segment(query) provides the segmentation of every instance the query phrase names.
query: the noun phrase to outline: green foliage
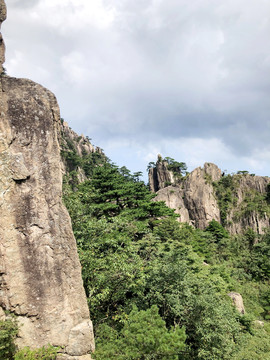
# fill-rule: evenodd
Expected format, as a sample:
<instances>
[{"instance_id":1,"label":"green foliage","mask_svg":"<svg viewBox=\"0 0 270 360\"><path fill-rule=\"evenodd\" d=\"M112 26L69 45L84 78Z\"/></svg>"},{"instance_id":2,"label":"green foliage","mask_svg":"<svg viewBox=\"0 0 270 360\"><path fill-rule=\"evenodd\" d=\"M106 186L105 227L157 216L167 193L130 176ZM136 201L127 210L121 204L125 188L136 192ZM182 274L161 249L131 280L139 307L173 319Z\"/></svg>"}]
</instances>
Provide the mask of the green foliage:
<instances>
[{"instance_id":1,"label":"green foliage","mask_svg":"<svg viewBox=\"0 0 270 360\"><path fill-rule=\"evenodd\" d=\"M213 218L209 224L205 230L205 231L209 232L213 235L217 242L220 242L223 238L227 238L229 237L229 233L225 230L223 226L215 220Z\"/></svg>"},{"instance_id":2,"label":"green foliage","mask_svg":"<svg viewBox=\"0 0 270 360\"><path fill-rule=\"evenodd\" d=\"M270 320L270 291L269 289L266 295L265 293L265 295L262 299L262 303L264 310L263 315L264 319L269 320Z\"/></svg>"},{"instance_id":3,"label":"green foliage","mask_svg":"<svg viewBox=\"0 0 270 360\"><path fill-rule=\"evenodd\" d=\"M266 192L266 200L269 205L270 201L270 182L268 185L267 183Z\"/></svg>"},{"instance_id":4,"label":"green foliage","mask_svg":"<svg viewBox=\"0 0 270 360\"><path fill-rule=\"evenodd\" d=\"M256 213L261 217L263 217L270 214L270 209L269 205L267 201L267 196L258 192L259 191L251 190L246 193L246 194L242 202L239 210L235 217L236 219L238 218L247 217L252 214Z\"/></svg>"},{"instance_id":5,"label":"green foliage","mask_svg":"<svg viewBox=\"0 0 270 360\"><path fill-rule=\"evenodd\" d=\"M102 337L98 337L99 341L96 352L94 356L97 360L121 359L125 360L162 359L179 359L178 355L181 355L185 345L184 343L186 338L184 330L176 326L167 330L165 322L159 315L157 306L152 306L150 309L138 311L135 306L130 313L122 315L122 329L118 332L105 324L98 330L102 333Z\"/></svg>"},{"instance_id":6,"label":"green foliage","mask_svg":"<svg viewBox=\"0 0 270 360\"><path fill-rule=\"evenodd\" d=\"M270 231L267 231L254 246L254 248L251 255L251 262L252 266L251 268L251 272L255 278L260 279L269 280L270 278Z\"/></svg>"},{"instance_id":7,"label":"green foliage","mask_svg":"<svg viewBox=\"0 0 270 360\"><path fill-rule=\"evenodd\" d=\"M218 182L214 182L213 184L216 190L216 194L220 211L221 221L224 226L227 224L227 218L228 212L235 204L236 206L236 201L235 192L238 186L238 178L234 176L230 175L224 175Z\"/></svg>"},{"instance_id":8,"label":"green foliage","mask_svg":"<svg viewBox=\"0 0 270 360\"><path fill-rule=\"evenodd\" d=\"M57 348L50 345L37 349L33 350L32 350L28 347L26 347L17 352L15 356L14 360L56 360L60 348Z\"/></svg>"},{"instance_id":9,"label":"green foliage","mask_svg":"<svg viewBox=\"0 0 270 360\"><path fill-rule=\"evenodd\" d=\"M76 145L82 140L81 136L76 137L73 141L62 132L61 153L61 157L66 167L67 172L66 179L73 187L78 185L78 169L82 169L86 177L90 177L95 167L102 165L108 162L108 158L102 153L97 151L95 152L88 153L83 150L81 155L78 151ZM86 136L87 140L84 140L84 145L90 144L90 138ZM63 123L64 121L62 118L61 120Z\"/></svg>"},{"instance_id":10,"label":"green foliage","mask_svg":"<svg viewBox=\"0 0 270 360\"><path fill-rule=\"evenodd\" d=\"M80 185L74 193L66 186L64 191L67 206L73 221L74 233L78 243L80 259L82 264L82 271L85 288L89 299L89 304L93 320L97 324L105 317L109 317L122 309L128 311L135 302L142 297L145 286L144 260L138 253L145 251L144 245L151 236L151 232L158 222L160 217L168 216L175 217L174 212L166 207L163 202L151 202L153 196L142 182L137 181L137 175L133 176L126 170L108 164L94 169L92 179Z\"/></svg>"},{"instance_id":11,"label":"green foliage","mask_svg":"<svg viewBox=\"0 0 270 360\"><path fill-rule=\"evenodd\" d=\"M126 310L142 296L145 285L145 275L143 271L144 265L142 260L137 252L137 248L132 240L138 235L138 230L135 223L128 223L120 219L116 219L111 222L103 220L93 220L88 223L88 233L89 241L85 241L81 238L79 239L80 255L83 278L87 294L89 298L89 304L92 318L96 325L105 318L109 318L122 309Z\"/></svg>"},{"instance_id":12,"label":"green foliage","mask_svg":"<svg viewBox=\"0 0 270 360\"><path fill-rule=\"evenodd\" d=\"M234 351L236 335L240 333L241 329L238 319L238 316L227 298L226 292L227 287L223 279L216 275L212 276L207 270L201 267L192 265L194 271L190 272L190 267L188 259L190 255L184 260L182 250L177 253L169 254L162 259L159 259L154 268L152 275L149 279L149 287L148 302L157 304L161 310L161 315L166 321L167 325L177 324L186 328L187 340L189 347L189 354L187 358L204 360L213 359L228 359Z\"/></svg>"},{"instance_id":13,"label":"green foliage","mask_svg":"<svg viewBox=\"0 0 270 360\"><path fill-rule=\"evenodd\" d=\"M11 319L9 319L4 321L0 321L0 359L3 360L12 360L16 349L15 343L15 339L18 332L18 328L15 320Z\"/></svg>"},{"instance_id":14,"label":"green foliage","mask_svg":"<svg viewBox=\"0 0 270 360\"><path fill-rule=\"evenodd\" d=\"M148 173L151 168L156 168L157 164L160 163L166 162L168 167L168 170L172 171L176 179L177 178L181 178L181 177L186 175L187 173L187 167L186 163L183 162L179 162L174 159L170 157L166 157L163 159L159 154L158 158L157 163L151 162L150 161L147 167L147 169ZM171 184L169 183L165 186L169 186Z\"/></svg>"},{"instance_id":15,"label":"green foliage","mask_svg":"<svg viewBox=\"0 0 270 360\"><path fill-rule=\"evenodd\" d=\"M174 175L181 175L179 176L185 175L187 170L187 166L186 163L182 162L179 162L170 157L165 157L164 160L165 161L168 163L168 169L172 171L173 171Z\"/></svg>"},{"instance_id":16,"label":"green foliage","mask_svg":"<svg viewBox=\"0 0 270 360\"><path fill-rule=\"evenodd\" d=\"M233 221L237 221L244 218L249 216L255 213L262 217L270 215L269 197L270 190L270 186L267 186L266 191L266 195L262 194L254 189L252 190L246 191L245 196L243 200L240 204L237 204L237 200L236 193L241 177L248 175L248 171L238 171L237 175L227 175L222 177L218 182L214 182L213 184L216 190L216 194L219 206L221 218L222 225L228 225L227 217L230 210L234 209L234 216Z\"/></svg>"},{"instance_id":17,"label":"green foliage","mask_svg":"<svg viewBox=\"0 0 270 360\"><path fill-rule=\"evenodd\" d=\"M213 220L205 231L196 229L186 224L180 224L176 221L175 214L161 202L152 202L153 196L139 179L140 173L133 174L125 167L120 168L105 162L102 166L94 166L89 179L72 190L67 182L64 187L65 201L71 216L75 236L77 240L84 284L95 329L97 347L96 358L100 360L105 359L167 359L180 358L184 360L223 360L238 358L244 360L247 355L243 347L258 341L258 354L267 360L267 348L263 348L263 340L268 341L268 331L258 333L252 326L252 319L268 319L269 309L269 234L259 236L249 229L244 235L230 236L223 226ZM234 194L237 189L239 175L233 176L228 175L215 184L219 202L223 211L223 224L226 223L227 213L235 204ZM244 317L237 312L227 294L232 291L242 293L248 314Z\"/></svg>"},{"instance_id":18,"label":"green foliage","mask_svg":"<svg viewBox=\"0 0 270 360\"><path fill-rule=\"evenodd\" d=\"M231 360L270 360L270 334L268 326L265 328L254 328L253 335L248 333L241 338L241 342L237 348L237 350Z\"/></svg>"},{"instance_id":19,"label":"green foliage","mask_svg":"<svg viewBox=\"0 0 270 360\"><path fill-rule=\"evenodd\" d=\"M154 162L149 162L146 170L148 173L151 168L155 168L156 167L156 163Z\"/></svg>"},{"instance_id":20,"label":"green foliage","mask_svg":"<svg viewBox=\"0 0 270 360\"><path fill-rule=\"evenodd\" d=\"M164 203L151 201L155 195L150 192L142 181L138 181L138 172L132 175L127 173L123 174L123 167L120 172L117 167L107 163L103 166L94 168L92 176L90 181L86 182L78 187L78 191L81 196L81 200L84 205L87 205L88 211L93 217L100 218L104 217L111 218L120 215L127 216L131 219L138 220L149 220L162 216L174 216L174 211L166 207Z\"/></svg>"}]
</instances>

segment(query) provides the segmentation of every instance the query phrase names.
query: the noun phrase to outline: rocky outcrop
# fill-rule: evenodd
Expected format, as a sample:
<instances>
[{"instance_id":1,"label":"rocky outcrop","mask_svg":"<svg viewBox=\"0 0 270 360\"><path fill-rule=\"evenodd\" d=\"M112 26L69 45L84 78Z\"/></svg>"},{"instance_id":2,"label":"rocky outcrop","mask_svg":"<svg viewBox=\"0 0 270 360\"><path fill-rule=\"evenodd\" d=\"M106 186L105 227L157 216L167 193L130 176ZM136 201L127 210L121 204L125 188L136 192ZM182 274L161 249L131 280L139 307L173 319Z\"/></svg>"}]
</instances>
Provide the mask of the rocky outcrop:
<instances>
[{"instance_id":1,"label":"rocky outcrop","mask_svg":"<svg viewBox=\"0 0 270 360\"><path fill-rule=\"evenodd\" d=\"M94 350L93 332L86 299L81 278L81 269L69 216L62 202L62 180L59 139L60 133L60 117L57 102L53 94L41 86L25 79L17 79L2 75L0 79L0 203L1 210L0 225L0 309L15 314L19 324L19 336L17 343L19 347L29 346L35 348L48 344L62 347L63 359L83 360L91 359L90 353ZM1 0L1 18L3 21L5 6Z\"/></svg>"},{"instance_id":2,"label":"rocky outcrop","mask_svg":"<svg viewBox=\"0 0 270 360\"><path fill-rule=\"evenodd\" d=\"M155 201L164 201L167 206L172 209L175 209L175 214L176 212L179 216L178 218L179 222L186 222L191 224L191 220L189 214L189 212L184 202L184 190L179 186L169 186L162 189L157 192L157 196L152 200Z\"/></svg>"},{"instance_id":3,"label":"rocky outcrop","mask_svg":"<svg viewBox=\"0 0 270 360\"><path fill-rule=\"evenodd\" d=\"M235 198L236 202L234 207L228 212L227 225L227 229L233 234L239 234L243 232L243 229L251 228L256 232L260 234L264 233L264 230L269 227L270 224L269 213L266 202L262 200L266 194L266 190L270 180L268 177L256 176L247 174L243 175L235 175L237 182L237 187L235 191Z\"/></svg>"},{"instance_id":4,"label":"rocky outcrop","mask_svg":"<svg viewBox=\"0 0 270 360\"><path fill-rule=\"evenodd\" d=\"M234 305L238 311L242 314L245 314L245 310L243 302L243 300L242 296L238 293L234 292L230 292L228 295L232 300Z\"/></svg>"},{"instance_id":5,"label":"rocky outcrop","mask_svg":"<svg viewBox=\"0 0 270 360\"><path fill-rule=\"evenodd\" d=\"M222 185L222 182L226 177L216 165L211 163L205 163L203 168L199 167L186 176L179 177L175 178L173 173L168 170L168 164L159 156L156 166L149 171L149 181L150 189L156 193L155 201L165 201L167 206L174 209L179 216L179 221L188 223L202 229L206 228L211 220L213 219L223 224L231 234L239 234L250 228L261 235L270 224L270 206L266 200L267 187L270 181L269 177L264 177L247 174L243 174L229 175L230 184ZM221 218L221 207L222 200L227 201L225 219L223 210L223 218ZM223 200L217 190L221 183L224 192L228 192L223 194ZM173 184L168 187L168 183Z\"/></svg>"},{"instance_id":6,"label":"rocky outcrop","mask_svg":"<svg viewBox=\"0 0 270 360\"><path fill-rule=\"evenodd\" d=\"M220 222L220 214L217 200L215 196L215 192L213 190L212 179L220 179L221 175L220 169L215 165L210 163L206 163L203 168L197 168L193 171L190 174L186 180L183 184L184 190L184 200L185 206L189 213L190 220L195 227L203 229L207 226L212 219Z\"/></svg>"},{"instance_id":7,"label":"rocky outcrop","mask_svg":"<svg viewBox=\"0 0 270 360\"><path fill-rule=\"evenodd\" d=\"M88 154L100 151L99 148L95 148L90 142L84 135L80 135L80 136L70 128L67 122L63 121L61 121L61 148L64 149L68 149L73 148L76 153L80 156L84 154Z\"/></svg>"},{"instance_id":8,"label":"rocky outcrop","mask_svg":"<svg viewBox=\"0 0 270 360\"><path fill-rule=\"evenodd\" d=\"M61 119L60 136L59 140L61 151L62 168L62 172L65 176L72 173L72 182L74 182L74 175L76 178L75 182L80 183L86 180L91 175L84 171L85 165L89 169L97 165L96 163L101 163L105 161L106 157L101 148L96 146L92 145L89 138L83 135L79 135L69 127L67 123ZM94 155L96 156L94 161Z\"/></svg>"},{"instance_id":9,"label":"rocky outcrop","mask_svg":"<svg viewBox=\"0 0 270 360\"><path fill-rule=\"evenodd\" d=\"M173 172L168 169L168 162L163 160L162 161L161 155L158 155L158 160L155 167L149 169L149 173L148 175L149 181L149 185L150 189L152 192L156 192L161 189L165 188L165 187L175 183Z\"/></svg>"},{"instance_id":10,"label":"rocky outcrop","mask_svg":"<svg viewBox=\"0 0 270 360\"><path fill-rule=\"evenodd\" d=\"M186 177L182 179L179 183L172 186L162 188L157 192L156 201L164 201L168 207L175 209L175 211L179 216L179 222L186 222L195 226L196 227L204 229L209 223L213 219L220 221L220 215L217 201L213 189L212 180L218 180L221 176L221 172L216 165L210 163L206 163L203 168L197 168Z\"/></svg>"}]
</instances>

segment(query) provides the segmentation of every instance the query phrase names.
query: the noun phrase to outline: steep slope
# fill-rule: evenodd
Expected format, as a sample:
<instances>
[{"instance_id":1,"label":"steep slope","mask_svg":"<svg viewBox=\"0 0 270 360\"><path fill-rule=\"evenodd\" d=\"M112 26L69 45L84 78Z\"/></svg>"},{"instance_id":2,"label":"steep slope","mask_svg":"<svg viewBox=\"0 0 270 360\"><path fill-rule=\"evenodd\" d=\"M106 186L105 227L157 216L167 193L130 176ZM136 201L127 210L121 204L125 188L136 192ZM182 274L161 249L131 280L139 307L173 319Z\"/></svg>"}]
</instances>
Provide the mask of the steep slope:
<instances>
[{"instance_id":1,"label":"steep slope","mask_svg":"<svg viewBox=\"0 0 270 360\"><path fill-rule=\"evenodd\" d=\"M81 278L81 269L69 216L62 202L62 178L59 140L60 136L60 117L57 102L53 94L41 86L29 80L12 78L2 74L0 90L0 204L1 208L0 227L0 307L2 315L4 310L14 314L18 321L20 331L18 341L18 346L40 347L49 343L53 345L63 347L64 359L91 359L90 353L94 348L93 331ZM4 1L0 0L0 21L4 21L6 12ZM1 68L4 58L4 49L1 41Z\"/></svg>"},{"instance_id":2,"label":"steep slope","mask_svg":"<svg viewBox=\"0 0 270 360\"><path fill-rule=\"evenodd\" d=\"M267 200L267 191L270 180L268 177L256 176L248 174L240 175L234 175L233 179L235 183L231 206L228 208L226 220L226 226L231 233L241 233L244 229L251 228L256 232L262 234L265 228L268 228L270 224L270 208L269 203Z\"/></svg>"},{"instance_id":3,"label":"steep slope","mask_svg":"<svg viewBox=\"0 0 270 360\"><path fill-rule=\"evenodd\" d=\"M93 170L96 165L104 163L107 159L101 148L92 145L89 138L83 135L79 135L73 131L63 119L61 119L60 134L61 135L59 140L61 151L62 166L62 170L63 174L69 178L69 180L75 184L80 183L85 180L91 175Z\"/></svg>"},{"instance_id":4,"label":"steep slope","mask_svg":"<svg viewBox=\"0 0 270 360\"><path fill-rule=\"evenodd\" d=\"M189 223L198 228L205 229L209 223L213 219L221 223L233 234L241 233L250 228L259 233L263 233L265 228L269 227L270 223L270 207L267 201L267 187L270 181L269 177L263 177L251 175L244 172L234 175L224 175L221 171L215 164L205 163L203 168L199 167L186 176L177 177L169 169L168 163L159 157L155 167L149 170L149 183L151 191L156 192L156 201L164 201L169 207L174 209L179 216L179 221ZM170 185L163 180L171 178Z\"/></svg>"}]
</instances>

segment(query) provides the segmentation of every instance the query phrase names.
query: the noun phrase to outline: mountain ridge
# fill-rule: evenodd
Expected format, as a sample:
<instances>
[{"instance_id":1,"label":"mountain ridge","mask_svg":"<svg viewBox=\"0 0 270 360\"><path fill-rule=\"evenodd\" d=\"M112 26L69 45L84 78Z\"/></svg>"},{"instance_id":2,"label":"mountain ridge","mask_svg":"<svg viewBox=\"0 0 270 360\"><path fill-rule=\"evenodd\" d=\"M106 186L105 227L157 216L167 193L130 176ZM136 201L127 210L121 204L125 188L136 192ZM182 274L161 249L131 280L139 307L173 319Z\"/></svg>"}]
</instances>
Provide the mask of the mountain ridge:
<instances>
[{"instance_id":1,"label":"mountain ridge","mask_svg":"<svg viewBox=\"0 0 270 360\"><path fill-rule=\"evenodd\" d=\"M188 223L204 230L213 219L222 224L232 234L241 234L249 228L262 235L265 228L269 227L270 221L270 208L267 199L267 192L270 180L268 177L258 176L244 172L232 175L227 175L220 170L217 165L210 163L205 163L203 167L198 167L185 176L181 175L180 171L173 172L170 168L170 164L159 155L157 161L149 170L149 182L150 190L156 194L155 201L165 201L167 206L174 209L179 216L179 221Z\"/></svg>"}]
</instances>

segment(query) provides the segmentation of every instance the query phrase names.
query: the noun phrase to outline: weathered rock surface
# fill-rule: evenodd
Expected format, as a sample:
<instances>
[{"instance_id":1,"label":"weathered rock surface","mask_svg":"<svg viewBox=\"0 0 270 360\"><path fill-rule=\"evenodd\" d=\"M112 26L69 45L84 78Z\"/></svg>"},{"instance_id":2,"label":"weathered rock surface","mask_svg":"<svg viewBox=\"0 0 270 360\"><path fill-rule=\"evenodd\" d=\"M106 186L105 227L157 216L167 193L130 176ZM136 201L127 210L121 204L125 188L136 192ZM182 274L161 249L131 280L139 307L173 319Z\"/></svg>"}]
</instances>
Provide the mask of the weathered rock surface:
<instances>
[{"instance_id":1,"label":"weathered rock surface","mask_svg":"<svg viewBox=\"0 0 270 360\"><path fill-rule=\"evenodd\" d=\"M75 165L66 159L71 155L71 158L75 156L75 157L82 158L86 157L90 154L98 154L102 157L106 157L101 148L96 146L92 145L89 138L83 135L79 135L70 128L66 122L61 119L61 135L59 139L61 151L62 167L62 173L66 175L76 170L78 184L86 180L87 180L87 175L84 170L80 165Z\"/></svg>"},{"instance_id":2,"label":"weathered rock surface","mask_svg":"<svg viewBox=\"0 0 270 360\"><path fill-rule=\"evenodd\" d=\"M216 180L221 177L221 172L215 164L206 163L203 168L197 168L189 174L186 178L176 185L162 188L157 192L156 201L164 201L168 207L175 209L175 211L179 216L179 221L189 223L199 228L204 229L209 223L213 219L220 221L220 215L217 201L214 195L213 187L210 178Z\"/></svg>"},{"instance_id":3,"label":"weathered rock surface","mask_svg":"<svg viewBox=\"0 0 270 360\"><path fill-rule=\"evenodd\" d=\"M67 147L67 149L70 145L70 142L74 148L74 149L79 156L83 156L83 153L87 154L100 151L99 150L99 148L95 148L88 140L84 135L79 135L71 129L67 123L68 122L62 121L61 122L61 138L62 144L61 144L63 148Z\"/></svg>"},{"instance_id":4,"label":"weathered rock surface","mask_svg":"<svg viewBox=\"0 0 270 360\"><path fill-rule=\"evenodd\" d=\"M245 310L243 302L243 300L242 296L238 293L234 292L230 292L228 295L233 301L233 303L236 308L241 314L245 314Z\"/></svg>"},{"instance_id":5,"label":"weathered rock surface","mask_svg":"<svg viewBox=\"0 0 270 360\"><path fill-rule=\"evenodd\" d=\"M195 226L195 227L203 229L207 226L212 219L220 222L220 213L217 201L213 190L212 179L219 179L221 176L221 172L216 165L210 163L206 163L203 168L197 168L193 171L189 175L184 184L184 201L185 205L188 210L190 219Z\"/></svg>"},{"instance_id":6,"label":"weathered rock surface","mask_svg":"<svg viewBox=\"0 0 270 360\"><path fill-rule=\"evenodd\" d=\"M171 184L175 183L174 179L173 172L168 169L168 163L165 161L159 161L156 163L156 167L152 168L149 169L149 176L148 174L150 190L153 192L157 192L158 190L162 189ZM158 155L158 159L161 159L161 155Z\"/></svg>"},{"instance_id":7,"label":"weathered rock surface","mask_svg":"<svg viewBox=\"0 0 270 360\"><path fill-rule=\"evenodd\" d=\"M189 212L184 202L184 190L179 186L169 186L162 189L157 192L157 196L152 200L157 201L164 201L169 208L174 209L175 209L175 213L179 214L179 218L178 218L180 222L185 222L190 223L191 221L189 214Z\"/></svg>"},{"instance_id":8,"label":"weathered rock surface","mask_svg":"<svg viewBox=\"0 0 270 360\"><path fill-rule=\"evenodd\" d=\"M15 314L21 327L17 343L19 347L29 346L35 348L48 344L63 347L64 359L81 360L91 359L90 353L94 348L93 332L86 299L81 278L81 269L77 253L76 244L72 231L69 215L62 203L62 179L59 140L60 126L59 109L54 95L46 89L30 80L11 78L7 76L1 76L0 81L0 206L1 210L0 225L0 308ZM4 19L5 6L1 0L1 14L0 19Z\"/></svg>"},{"instance_id":9,"label":"weathered rock surface","mask_svg":"<svg viewBox=\"0 0 270 360\"><path fill-rule=\"evenodd\" d=\"M149 169L149 181L150 189L156 193L155 201L165 201L166 205L171 208L179 215L179 221L188 223L202 229L206 228L212 219L221 222L221 218L219 205L215 187L213 183L217 184L221 180L224 175L216 165L211 163L205 163L203 168L199 167L192 171L188 176L175 179L173 173L168 170L168 164L159 156L156 167ZM261 235L270 224L270 220L269 216L270 208L263 199L266 195L267 187L270 181L269 177L256 176L245 174L238 174L233 176L233 181L236 184L232 192L233 203L228 209L226 223L227 230L232 234L239 234L250 228ZM168 183L173 184L168 187Z\"/></svg>"},{"instance_id":10,"label":"weathered rock surface","mask_svg":"<svg viewBox=\"0 0 270 360\"><path fill-rule=\"evenodd\" d=\"M238 183L235 196L237 200L237 204L235 206L228 215L228 224L227 229L233 234L239 234L243 232L243 229L251 228L256 232L260 234L264 233L264 230L270 226L270 222L269 215L261 209L261 211L258 211L259 209L252 211L245 211L245 205L247 197L251 197L255 194L265 195L267 186L270 180L268 177L258 176L254 176L247 174L243 176L236 175Z\"/></svg>"}]
</instances>

